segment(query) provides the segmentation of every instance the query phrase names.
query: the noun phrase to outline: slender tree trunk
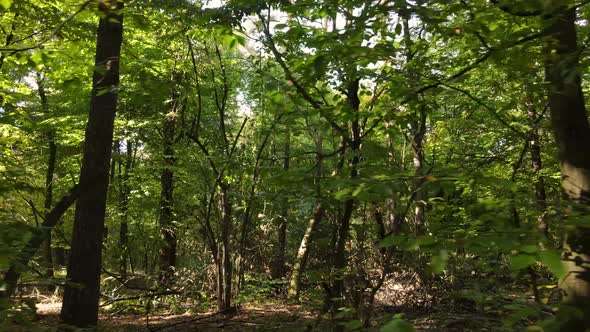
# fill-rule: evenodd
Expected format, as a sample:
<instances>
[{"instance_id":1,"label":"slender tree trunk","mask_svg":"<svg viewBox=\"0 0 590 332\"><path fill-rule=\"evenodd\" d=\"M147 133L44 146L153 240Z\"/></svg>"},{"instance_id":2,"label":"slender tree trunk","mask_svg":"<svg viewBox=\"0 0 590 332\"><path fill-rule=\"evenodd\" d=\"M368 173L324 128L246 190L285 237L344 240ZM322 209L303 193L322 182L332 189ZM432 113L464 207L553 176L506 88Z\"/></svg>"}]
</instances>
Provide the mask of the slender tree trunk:
<instances>
[{"instance_id":1,"label":"slender tree trunk","mask_svg":"<svg viewBox=\"0 0 590 332\"><path fill-rule=\"evenodd\" d=\"M68 256L67 251L64 247L64 239L59 239L59 241L54 241L58 243L54 249L53 247L53 255L54 267L67 267L67 258ZM59 223L52 229L55 229L57 234L64 234L63 223Z\"/></svg>"},{"instance_id":2,"label":"slender tree trunk","mask_svg":"<svg viewBox=\"0 0 590 332\"><path fill-rule=\"evenodd\" d=\"M298 301L301 287L301 278L305 270L310 250L310 246L314 234L324 215L324 207L322 199L321 190L322 160L323 149L322 148L322 137L320 136L316 142L316 166L314 172L314 182L316 193L316 206L312 217L309 221L304 235L300 243L296 258L290 278L288 293L288 297L292 300Z\"/></svg>"},{"instance_id":3,"label":"slender tree trunk","mask_svg":"<svg viewBox=\"0 0 590 332\"><path fill-rule=\"evenodd\" d=\"M288 297L293 300L298 301L301 287L301 279L305 270L310 250L310 245L312 241L313 235L317 229L318 225L320 224L324 214L324 206L322 201L317 203L312 217L309 221L304 235L301 241L291 275L289 284Z\"/></svg>"},{"instance_id":4,"label":"slender tree trunk","mask_svg":"<svg viewBox=\"0 0 590 332\"><path fill-rule=\"evenodd\" d=\"M339 308L343 306L345 289L344 280L344 273L347 265L346 248L351 221L355 206L355 199L351 197L345 200L343 213L339 221L338 230L338 235L334 263L334 267L336 275L332 282L331 293L333 301L330 307L331 313L335 314ZM358 96L359 88L359 80L357 79L350 82L348 86L347 93L348 102L354 114L354 118L351 125L351 149L352 157L349 162L350 168L350 178L354 179L358 177L358 165L360 161L360 151L362 138L361 137L358 111L360 106L360 100ZM337 325L338 330L342 325Z\"/></svg>"},{"instance_id":5,"label":"slender tree trunk","mask_svg":"<svg viewBox=\"0 0 590 332\"><path fill-rule=\"evenodd\" d=\"M516 185L517 179L517 174L523 163L525 156L527 152L531 147L530 142L526 141L524 145L519 157L512 166L511 182ZM528 270L530 277L530 286L536 303L541 303L539 290L538 289L537 279L537 275L535 270L533 266L529 266L527 270ZM515 193L511 193L511 207L513 226L518 230L521 226L520 217L518 209L517 209Z\"/></svg>"},{"instance_id":6,"label":"slender tree trunk","mask_svg":"<svg viewBox=\"0 0 590 332\"><path fill-rule=\"evenodd\" d=\"M386 248L380 248L379 250L381 257L382 272L380 274L376 284L369 287L370 291L363 317L363 326L366 328L370 327L371 320L373 313L376 293L380 290L384 283L390 269L389 254L389 250ZM376 204L373 205L373 214L375 222L377 226L377 240L379 241L383 240L386 236L385 221L384 223L383 209Z\"/></svg>"},{"instance_id":7,"label":"slender tree trunk","mask_svg":"<svg viewBox=\"0 0 590 332\"><path fill-rule=\"evenodd\" d=\"M579 52L575 24L576 16L575 9L559 12L546 20L546 31L549 35L545 52L546 56L546 79L548 83L549 105L554 136L557 144L560 164L562 190L573 206L573 210L585 214L590 204L590 154L588 150L590 143L590 128L581 86L578 59ZM563 300L565 304L577 307L581 312L579 317L568 317L563 330L582 330L590 326L590 271L588 267L590 262L590 229L580 227L567 233L564 245L563 260L567 273L559 285L565 293Z\"/></svg>"},{"instance_id":8,"label":"slender tree trunk","mask_svg":"<svg viewBox=\"0 0 590 332\"><path fill-rule=\"evenodd\" d=\"M50 129L47 133L48 147L48 157L45 184L45 195L44 208L45 218L46 218L52 206L53 190L53 178L55 170L57 150L57 146L55 142L55 135L54 131ZM54 274L52 250L52 228L48 228L44 230L45 236L45 240L43 244L43 255L46 266L46 277L53 278ZM38 91L41 102L42 108L46 116L49 116L49 108L47 98L44 87L43 80L40 74L37 74L37 81Z\"/></svg>"},{"instance_id":9,"label":"slender tree trunk","mask_svg":"<svg viewBox=\"0 0 590 332\"><path fill-rule=\"evenodd\" d=\"M96 49L95 66L104 70L94 72L90 111L85 136L84 152L79 182L82 189L76 205L74 225L68 272L68 283L65 288L61 317L64 323L79 327L96 326L98 318L98 311L102 246L107 190L109 179L109 166L113 136L113 128L117 103L116 89L119 82L119 67L120 51L123 34L122 18L123 1L118 0L111 2L100 2L99 8L102 12L98 28Z\"/></svg>"},{"instance_id":10,"label":"slender tree trunk","mask_svg":"<svg viewBox=\"0 0 590 332\"><path fill-rule=\"evenodd\" d=\"M226 311L231 309L232 291L232 262L230 242L230 238L232 230L231 205L229 194L230 185L226 183L221 183L219 196L220 200L222 216L221 233L221 243L222 247L221 253L223 272L222 283L223 281L222 295L223 301L221 309L219 310Z\"/></svg>"},{"instance_id":11,"label":"slender tree trunk","mask_svg":"<svg viewBox=\"0 0 590 332\"><path fill-rule=\"evenodd\" d=\"M223 259L220 254L221 252L218 247L216 253L216 258L214 261L216 268L216 291L218 311L219 310L221 311L225 309L224 304L225 303L224 296L224 288Z\"/></svg>"},{"instance_id":12,"label":"slender tree trunk","mask_svg":"<svg viewBox=\"0 0 590 332\"><path fill-rule=\"evenodd\" d=\"M120 180L119 187L119 198L121 217L119 233L120 266L120 271L124 278L127 274L127 263L129 260L128 235L128 221L129 199L130 190L129 189L129 173L132 165L133 153L133 145L131 141L127 139L126 148L126 157L123 174L119 174Z\"/></svg>"},{"instance_id":13,"label":"slender tree trunk","mask_svg":"<svg viewBox=\"0 0 590 332\"><path fill-rule=\"evenodd\" d=\"M173 226L174 213L173 209L174 205L173 197L174 193L174 174L173 169L175 162L175 157L174 144L176 124L176 103L178 99L174 93L171 108L171 112L165 115L163 126L163 142L164 148L163 152L164 160L164 167L161 174L160 212L159 217L160 229L162 241L160 249L159 259L160 281L165 284L169 282L174 272L174 268L176 264L176 251L177 241L174 224Z\"/></svg>"},{"instance_id":14,"label":"slender tree trunk","mask_svg":"<svg viewBox=\"0 0 590 332\"><path fill-rule=\"evenodd\" d=\"M57 147L53 138L54 136L52 132L48 133L49 145L48 167L46 174L46 189L44 208L46 212L45 217L46 219L52 205L53 187L53 175L55 168L56 161ZM46 238L43 248L43 254L46 265L47 263L46 275L49 279L54 277L54 274L52 248L52 228L48 228L44 230Z\"/></svg>"},{"instance_id":15,"label":"slender tree trunk","mask_svg":"<svg viewBox=\"0 0 590 332\"><path fill-rule=\"evenodd\" d=\"M424 156L423 145L423 141L426 130L426 108L423 103L419 105L419 110L415 112L416 120L412 122L411 131L412 135L411 142L415 175L416 178L413 185L415 209L414 218L415 216L415 235L422 235L425 231L425 206L426 194L422 187L424 183L423 176ZM411 32L409 27L410 13L407 8L407 4L404 0L403 6L400 10L400 15L402 18L404 33L404 41L406 52L406 65L410 65L414 57L412 50L414 42L412 41ZM408 79L412 80L415 78L410 75Z\"/></svg>"},{"instance_id":16,"label":"slender tree trunk","mask_svg":"<svg viewBox=\"0 0 590 332\"><path fill-rule=\"evenodd\" d=\"M271 277L276 279L284 276L286 272L285 264L287 231L288 217L289 210L288 205L288 198L285 194L282 201L282 211L278 227L278 239L273 262L271 268ZM287 126L284 153L283 169L286 173L289 169L290 155L290 132Z\"/></svg>"},{"instance_id":17,"label":"slender tree trunk","mask_svg":"<svg viewBox=\"0 0 590 332\"><path fill-rule=\"evenodd\" d=\"M120 153L120 141L118 140L114 140L112 150L112 155L110 169L110 173L109 184L111 185L114 183L116 171L116 167L119 160L120 161L119 155Z\"/></svg>"},{"instance_id":18,"label":"slender tree trunk","mask_svg":"<svg viewBox=\"0 0 590 332\"><path fill-rule=\"evenodd\" d=\"M419 120L413 123L412 143L413 159L416 177L414 186L415 196L414 194L415 210L415 234L418 236L424 234L425 230L425 211L426 203L425 205L426 195L425 191L422 187L424 184L423 174L424 160L424 156L423 141L426 130L426 110L424 105L420 105Z\"/></svg>"},{"instance_id":19,"label":"slender tree trunk","mask_svg":"<svg viewBox=\"0 0 590 332\"><path fill-rule=\"evenodd\" d=\"M532 127L530 134L530 150L532 171L535 178L535 193L536 203L540 214L537 221L537 227L545 239L549 239L549 227L547 217L547 209L546 194L544 180L540 172L542 168L541 149L538 128L538 116L535 108L531 101L528 105L528 114Z\"/></svg>"}]
</instances>

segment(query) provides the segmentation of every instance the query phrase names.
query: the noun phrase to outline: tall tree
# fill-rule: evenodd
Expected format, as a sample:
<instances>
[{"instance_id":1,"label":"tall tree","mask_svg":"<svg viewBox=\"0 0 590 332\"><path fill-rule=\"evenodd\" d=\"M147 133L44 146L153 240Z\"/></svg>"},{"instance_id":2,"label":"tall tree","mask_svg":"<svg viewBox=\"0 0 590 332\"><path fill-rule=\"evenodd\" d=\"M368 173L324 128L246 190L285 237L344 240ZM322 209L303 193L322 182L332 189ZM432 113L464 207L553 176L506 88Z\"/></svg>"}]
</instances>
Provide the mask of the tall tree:
<instances>
[{"instance_id":1,"label":"tall tree","mask_svg":"<svg viewBox=\"0 0 590 332\"><path fill-rule=\"evenodd\" d=\"M322 148L323 142L321 132L315 142L316 148L315 152L316 156L315 160L316 162L313 174L313 178L315 189L315 198L316 200L314 212L308 223L303 237L301 240L297 253L295 262L293 266L289 282L288 297L293 300L298 301L301 289L301 280L303 273L305 270L311 247L312 237L316 231L324 216L325 204L322 197L321 190L321 185L323 149Z\"/></svg>"},{"instance_id":2,"label":"tall tree","mask_svg":"<svg viewBox=\"0 0 590 332\"><path fill-rule=\"evenodd\" d=\"M278 237L273 261L271 265L271 278L278 278L283 277L286 272L285 263L287 232L288 217L289 211L288 200L288 196L285 195L281 204L282 205L281 214L279 217L278 227L277 231ZM284 149L283 170L288 172L290 163L290 131L287 124Z\"/></svg>"},{"instance_id":3,"label":"tall tree","mask_svg":"<svg viewBox=\"0 0 590 332\"><path fill-rule=\"evenodd\" d=\"M55 140L55 132L51 129L46 132L48 144L48 155L46 176L45 183L45 198L44 202L45 218L46 220L53 203L53 181L56 163L57 147ZM43 245L43 254L46 266L46 276L50 278L54 278L52 247L52 228L44 229L45 235L45 241ZM43 81L43 79L39 73L37 75L37 83L39 96L41 101L41 105L44 113L48 116L49 112L49 107Z\"/></svg>"},{"instance_id":4,"label":"tall tree","mask_svg":"<svg viewBox=\"0 0 590 332\"><path fill-rule=\"evenodd\" d=\"M551 13L544 21L546 32L548 36L545 52L546 60L545 66L548 85L548 99L554 136L557 144L560 167L562 189L566 197L575 205L574 210L587 215L590 204L590 155L587 150L590 145L590 127L581 85L578 58L580 53L577 41L576 22L576 10L560 6L550 11ZM590 326L590 269L587 265L590 261L590 229L579 227L567 234L564 245L563 259L567 273L559 285L565 291L563 303L579 308L582 314L567 318L564 328L571 330L579 330Z\"/></svg>"},{"instance_id":5,"label":"tall tree","mask_svg":"<svg viewBox=\"0 0 590 332\"><path fill-rule=\"evenodd\" d=\"M131 139L127 139L126 146L126 158L123 164L123 158L119 158L119 206L121 217L119 231L120 268L121 275L122 274L124 278L127 274L127 267L130 256L129 251L129 228L128 224L129 218L129 203L130 189L129 185L130 179L130 172L132 167L133 157L133 143ZM125 170L121 170L122 166Z\"/></svg>"},{"instance_id":6,"label":"tall tree","mask_svg":"<svg viewBox=\"0 0 590 332\"><path fill-rule=\"evenodd\" d=\"M174 147L176 132L176 119L181 103L176 86L174 86L170 103L170 111L164 115L163 126L163 150L164 166L161 173L160 211L159 216L160 228L162 243L160 250L159 269L160 267L160 280L165 283L169 282L176 264L176 259L177 241L174 224L174 173L173 168L175 164L175 152ZM174 85L178 84L180 75L174 72L172 80Z\"/></svg>"},{"instance_id":7,"label":"tall tree","mask_svg":"<svg viewBox=\"0 0 590 332\"><path fill-rule=\"evenodd\" d=\"M109 167L113 137L113 129L117 103L117 89L119 82L119 70L120 52L123 35L123 0L101 1L98 4L100 16L97 34L95 65L89 116L85 134L84 151L79 181L80 193L76 207L70 257L67 270L68 282L65 289L61 317L64 323L80 327L93 326L97 324L99 299L102 248L107 190L109 179Z\"/></svg>"}]
</instances>

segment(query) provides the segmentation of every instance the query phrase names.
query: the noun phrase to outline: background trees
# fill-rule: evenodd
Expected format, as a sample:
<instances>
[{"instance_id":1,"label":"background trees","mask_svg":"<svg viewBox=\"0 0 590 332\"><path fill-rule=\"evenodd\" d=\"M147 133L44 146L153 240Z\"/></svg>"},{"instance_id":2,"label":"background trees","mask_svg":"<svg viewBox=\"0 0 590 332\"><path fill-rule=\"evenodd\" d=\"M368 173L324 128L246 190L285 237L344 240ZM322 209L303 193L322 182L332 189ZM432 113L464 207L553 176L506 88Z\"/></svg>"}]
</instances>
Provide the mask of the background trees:
<instances>
[{"instance_id":1,"label":"background trees","mask_svg":"<svg viewBox=\"0 0 590 332\"><path fill-rule=\"evenodd\" d=\"M137 298L173 307L196 298L227 313L259 296L285 295L297 301L309 302L338 329L370 326L384 317L373 308L387 306L388 285L402 281L403 272L413 272L422 303L468 297L485 315L498 314L508 326L543 324L547 329L588 324L583 318L589 293L586 266L586 137L588 124L584 98L588 9L584 2L568 1L558 4L493 1L405 1L367 3L363 1L231 2L218 6L182 1L129 1L123 11L121 1L48 2L29 0L1 2L0 93L1 212L0 268L4 272L5 298L27 285L43 283L66 288L62 318L73 325L95 325L100 294L108 304L124 287L143 291ZM559 284L565 295L557 320L547 316L542 305L553 305L550 289ZM515 287L519 303L497 304L510 287ZM18 299L3 303L3 317L14 317ZM125 38L121 39L121 15L125 16ZM489 283L503 290L491 296ZM77 200L76 212L67 210ZM104 44L113 52L102 54Z\"/></svg>"}]
</instances>

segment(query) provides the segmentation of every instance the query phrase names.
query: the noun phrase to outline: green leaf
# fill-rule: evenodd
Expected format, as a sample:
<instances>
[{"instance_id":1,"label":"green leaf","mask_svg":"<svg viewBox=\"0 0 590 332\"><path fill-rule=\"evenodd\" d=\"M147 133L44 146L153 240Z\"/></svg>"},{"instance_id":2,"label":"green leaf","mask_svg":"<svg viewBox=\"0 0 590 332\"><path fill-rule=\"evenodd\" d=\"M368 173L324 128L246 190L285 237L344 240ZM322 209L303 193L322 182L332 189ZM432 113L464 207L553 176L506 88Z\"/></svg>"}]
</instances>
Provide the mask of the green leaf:
<instances>
[{"instance_id":1,"label":"green leaf","mask_svg":"<svg viewBox=\"0 0 590 332\"><path fill-rule=\"evenodd\" d=\"M12 3L13 0L0 0L0 6L4 7L4 9L7 9L11 7Z\"/></svg>"},{"instance_id":2,"label":"green leaf","mask_svg":"<svg viewBox=\"0 0 590 332\"><path fill-rule=\"evenodd\" d=\"M349 331L360 330L361 330L363 326L363 322L359 320L354 320L347 323L347 327Z\"/></svg>"},{"instance_id":3,"label":"green leaf","mask_svg":"<svg viewBox=\"0 0 590 332\"><path fill-rule=\"evenodd\" d=\"M538 251L538 247L535 245L524 245L519 248L519 251L530 254L536 253Z\"/></svg>"},{"instance_id":4,"label":"green leaf","mask_svg":"<svg viewBox=\"0 0 590 332\"><path fill-rule=\"evenodd\" d=\"M553 250L543 250L538 253L538 257L540 262L548 268L557 278L561 280L566 274L566 270L562 262L560 252Z\"/></svg>"},{"instance_id":5,"label":"green leaf","mask_svg":"<svg viewBox=\"0 0 590 332\"><path fill-rule=\"evenodd\" d=\"M406 321L402 319L393 319L393 320L389 322L380 328L379 332L412 332L416 331L414 327L409 323Z\"/></svg>"},{"instance_id":6,"label":"green leaf","mask_svg":"<svg viewBox=\"0 0 590 332\"><path fill-rule=\"evenodd\" d=\"M536 262L535 256L530 254L518 254L510 257L510 262L512 269L517 270L525 268L532 265Z\"/></svg>"},{"instance_id":7,"label":"green leaf","mask_svg":"<svg viewBox=\"0 0 590 332\"><path fill-rule=\"evenodd\" d=\"M81 80L77 78L72 78L74 79L68 79L63 81L62 85L63 89L80 89L82 84Z\"/></svg>"},{"instance_id":8,"label":"green leaf","mask_svg":"<svg viewBox=\"0 0 590 332\"><path fill-rule=\"evenodd\" d=\"M340 190L334 194L335 199L337 200L341 200L346 197L350 195L351 194L351 190L346 188L341 190Z\"/></svg>"},{"instance_id":9,"label":"green leaf","mask_svg":"<svg viewBox=\"0 0 590 332\"><path fill-rule=\"evenodd\" d=\"M434 255L431 260L430 266L431 270L435 273L441 273L445 270L447 266L448 260L449 259L447 250L442 249L444 250L440 250L438 255Z\"/></svg>"},{"instance_id":10,"label":"green leaf","mask_svg":"<svg viewBox=\"0 0 590 332\"><path fill-rule=\"evenodd\" d=\"M404 236L389 236L380 241L379 246L379 247L384 248L385 248L393 246L399 246L404 243L407 242L407 238Z\"/></svg>"},{"instance_id":11,"label":"green leaf","mask_svg":"<svg viewBox=\"0 0 590 332\"><path fill-rule=\"evenodd\" d=\"M43 53L40 51L36 51L32 53L30 58L37 65L42 63L43 57Z\"/></svg>"},{"instance_id":12,"label":"green leaf","mask_svg":"<svg viewBox=\"0 0 590 332\"><path fill-rule=\"evenodd\" d=\"M101 96L109 92L111 90L107 87L105 88L103 88L97 89L96 94L97 98L99 96Z\"/></svg>"}]
</instances>

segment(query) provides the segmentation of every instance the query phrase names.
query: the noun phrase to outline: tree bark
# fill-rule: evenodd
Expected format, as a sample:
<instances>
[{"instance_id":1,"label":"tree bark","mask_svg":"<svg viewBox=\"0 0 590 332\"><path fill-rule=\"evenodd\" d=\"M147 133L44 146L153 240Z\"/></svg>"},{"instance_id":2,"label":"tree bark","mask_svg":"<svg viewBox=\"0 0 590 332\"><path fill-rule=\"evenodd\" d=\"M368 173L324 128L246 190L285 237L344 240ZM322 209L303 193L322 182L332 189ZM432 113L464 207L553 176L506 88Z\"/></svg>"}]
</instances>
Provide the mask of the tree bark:
<instances>
[{"instance_id":1,"label":"tree bark","mask_svg":"<svg viewBox=\"0 0 590 332\"><path fill-rule=\"evenodd\" d=\"M546 31L549 36L545 51L546 62L545 66L549 105L554 136L557 144L561 173L561 182L563 193L573 206L573 210L587 215L590 202L590 155L587 150L590 145L590 128L582 91L578 60L579 52L575 24L576 14L574 9L566 10L558 9L553 16L545 18ZM568 273L559 284L564 293L563 304L575 306L582 314L578 317L569 317L565 319L564 330L582 330L586 327L590 327L590 271L588 267L590 260L590 229L580 227L566 234L562 259Z\"/></svg>"},{"instance_id":2,"label":"tree bark","mask_svg":"<svg viewBox=\"0 0 590 332\"><path fill-rule=\"evenodd\" d=\"M83 189L77 201L68 271L68 283L65 288L61 317L64 323L79 327L96 326L98 318L98 314L102 245L107 191L109 179L109 165L113 140L113 128L117 103L116 89L119 83L119 66L120 52L123 34L122 16L123 0L109 2L99 2L99 8L102 13L98 26L96 47L95 66L102 69L94 72L89 118L86 129L83 157L79 183Z\"/></svg>"}]
</instances>

